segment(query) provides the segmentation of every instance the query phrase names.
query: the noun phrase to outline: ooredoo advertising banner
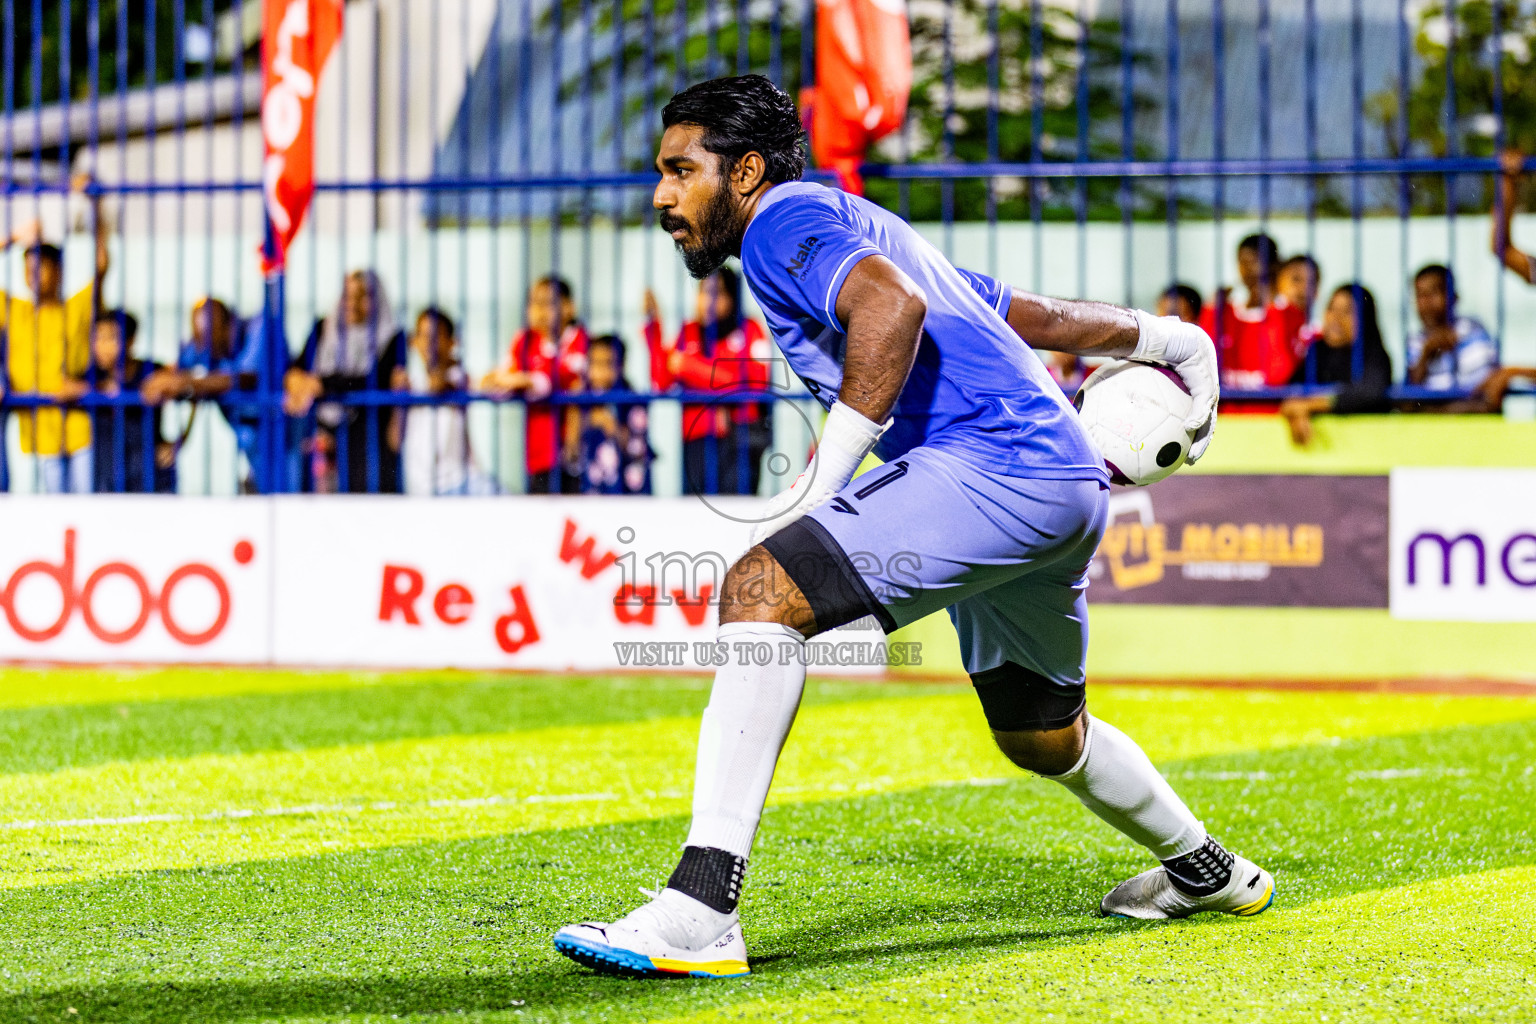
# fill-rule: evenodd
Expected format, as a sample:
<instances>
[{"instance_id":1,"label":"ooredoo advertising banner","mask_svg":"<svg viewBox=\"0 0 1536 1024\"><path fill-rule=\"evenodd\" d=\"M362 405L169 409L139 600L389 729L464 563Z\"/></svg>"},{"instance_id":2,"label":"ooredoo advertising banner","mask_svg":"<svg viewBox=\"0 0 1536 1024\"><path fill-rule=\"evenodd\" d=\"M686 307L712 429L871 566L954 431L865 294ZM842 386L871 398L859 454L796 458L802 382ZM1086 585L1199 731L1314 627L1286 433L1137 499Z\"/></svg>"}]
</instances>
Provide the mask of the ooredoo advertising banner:
<instances>
[{"instance_id":1,"label":"ooredoo advertising banner","mask_svg":"<svg viewBox=\"0 0 1536 1024\"><path fill-rule=\"evenodd\" d=\"M96 499L42 497L5 501L0 546L0 608L5 620L0 632L0 658L16 660L167 662L264 662L269 660L272 562L269 509L265 502L139 497Z\"/></svg>"},{"instance_id":2,"label":"ooredoo advertising banner","mask_svg":"<svg viewBox=\"0 0 1536 1024\"><path fill-rule=\"evenodd\" d=\"M1536 470L1404 469L1394 471L1391 478L1391 612L1394 617L1422 620L1536 622Z\"/></svg>"},{"instance_id":3,"label":"ooredoo advertising banner","mask_svg":"<svg viewBox=\"0 0 1536 1024\"><path fill-rule=\"evenodd\" d=\"M71 662L264 663L309 666L439 667L616 670L711 669L724 661L715 638L720 589L727 567L743 552L757 501L750 499L506 498L435 500L351 496L217 499L129 496L8 500L3 503L6 529L0 543L0 660ZM882 672L892 650L871 618L808 643L806 651L754 650L754 658L808 657L817 672Z\"/></svg>"},{"instance_id":4,"label":"ooredoo advertising banner","mask_svg":"<svg viewBox=\"0 0 1536 1024\"><path fill-rule=\"evenodd\" d=\"M1180 475L1145 488L1116 489L1110 499L1110 522L1090 570L1089 602L1191 605L1386 607L1388 602L1387 557L1388 481L1386 476Z\"/></svg>"}]
</instances>

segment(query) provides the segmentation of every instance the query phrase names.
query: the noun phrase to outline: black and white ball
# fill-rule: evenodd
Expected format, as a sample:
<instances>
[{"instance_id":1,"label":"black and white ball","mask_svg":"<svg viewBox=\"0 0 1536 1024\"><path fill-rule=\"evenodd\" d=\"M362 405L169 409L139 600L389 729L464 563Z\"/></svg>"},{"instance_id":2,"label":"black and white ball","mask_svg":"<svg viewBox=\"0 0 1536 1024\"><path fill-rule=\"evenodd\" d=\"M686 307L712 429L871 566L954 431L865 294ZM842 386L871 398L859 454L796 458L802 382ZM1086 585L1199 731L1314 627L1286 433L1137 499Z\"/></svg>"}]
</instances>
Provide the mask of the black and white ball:
<instances>
[{"instance_id":1,"label":"black and white ball","mask_svg":"<svg viewBox=\"0 0 1536 1024\"><path fill-rule=\"evenodd\" d=\"M1192 439L1183 426L1193 407L1189 391L1174 371L1158 364L1120 359L1101 366L1086 379L1074 398L1084 428L1104 459L1114 484L1141 486L1151 484L1172 474L1184 461Z\"/></svg>"}]
</instances>

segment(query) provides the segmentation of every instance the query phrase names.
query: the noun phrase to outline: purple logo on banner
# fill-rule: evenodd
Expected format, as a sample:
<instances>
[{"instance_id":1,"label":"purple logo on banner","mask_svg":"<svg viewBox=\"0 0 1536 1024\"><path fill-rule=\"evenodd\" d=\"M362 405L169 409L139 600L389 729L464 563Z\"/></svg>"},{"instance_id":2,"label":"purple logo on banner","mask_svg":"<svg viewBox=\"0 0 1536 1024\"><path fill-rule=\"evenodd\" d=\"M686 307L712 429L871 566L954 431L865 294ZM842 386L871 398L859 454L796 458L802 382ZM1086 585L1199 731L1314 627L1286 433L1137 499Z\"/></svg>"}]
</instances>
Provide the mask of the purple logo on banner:
<instances>
[{"instance_id":1,"label":"purple logo on banner","mask_svg":"<svg viewBox=\"0 0 1536 1024\"><path fill-rule=\"evenodd\" d=\"M1092 602L1191 605L1386 607L1388 603L1388 478L1384 476L1185 476L1176 476L1144 489L1116 489L1110 499L1110 523L1090 569Z\"/></svg>"}]
</instances>

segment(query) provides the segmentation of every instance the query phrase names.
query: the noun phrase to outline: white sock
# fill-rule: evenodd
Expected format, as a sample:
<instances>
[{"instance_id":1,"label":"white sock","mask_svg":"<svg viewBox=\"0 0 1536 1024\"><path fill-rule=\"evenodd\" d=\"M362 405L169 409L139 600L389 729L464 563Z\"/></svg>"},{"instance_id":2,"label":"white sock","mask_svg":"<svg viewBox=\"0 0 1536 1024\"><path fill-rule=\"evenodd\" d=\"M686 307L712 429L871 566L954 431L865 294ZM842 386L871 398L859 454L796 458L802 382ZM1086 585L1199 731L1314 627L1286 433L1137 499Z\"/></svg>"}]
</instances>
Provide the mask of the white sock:
<instances>
[{"instance_id":1,"label":"white sock","mask_svg":"<svg viewBox=\"0 0 1536 1024\"><path fill-rule=\"evenodd\" d=\"M793 723L803 691L806 671L801 649L805 639L793 628L773 623L738 622L720 625L717 640L728 645L728 664L718 670L701 726L693 801L693 818L686 845L724 850L743 858L748 858L780 752ZM765 665L750 654L765 647L772 652ZM747 651L737 645L752 645Z\"/></svg>"},{"instance_id":2,"label":"white sock","mask_svg":"<svg viewBox=\"0 0 1536 1024\"><path fill-rule=\"evenodd\" d=\"M1089 810L1152 853L1161 861L1185 855L1201 847L1207 837L1205 828L1170 787L1137 744L1118 729L1101 720L1089 718L1082 755L1076 765L1063 775L1046 776L1072 791Z\"/></svg>"}]
</instances>

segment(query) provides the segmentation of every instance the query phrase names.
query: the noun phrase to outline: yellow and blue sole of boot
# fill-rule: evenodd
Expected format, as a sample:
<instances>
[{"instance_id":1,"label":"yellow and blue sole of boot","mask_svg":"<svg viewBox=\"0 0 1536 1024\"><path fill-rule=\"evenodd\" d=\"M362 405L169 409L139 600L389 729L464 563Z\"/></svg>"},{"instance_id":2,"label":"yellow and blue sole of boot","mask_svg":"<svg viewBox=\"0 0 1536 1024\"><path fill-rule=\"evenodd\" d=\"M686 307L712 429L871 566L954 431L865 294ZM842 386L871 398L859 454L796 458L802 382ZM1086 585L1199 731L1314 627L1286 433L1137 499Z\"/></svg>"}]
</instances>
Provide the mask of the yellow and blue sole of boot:
<instances>
[{"instance_id":1,"label":"yellow and blue sole of boot","mask_svg":"<svg viewBox=\"0 0 1536 1024\"><path fill-rule=\"evenodd\" d=\"M629 977L673 977L728 978L748 975L750 971L747 962L739 960L693 961L647 956L631 951L592 941L561 935L553 939L556 950L571 959L600 973Z\"/></svg>"},{"instance_id":2,"label":"yellow and blue sole of boot","mask_svg":"<svg viewBox=\"0 0 1536 1024\"><path fill-rule=\"evenodd\" d=\"M1266 891L1262 897L1235 909L1231 912L1237 916L1255 916L1267 910L1273 902L1275 887L1272 879L1267 879Z\"/></svg>"}]
</instances>

